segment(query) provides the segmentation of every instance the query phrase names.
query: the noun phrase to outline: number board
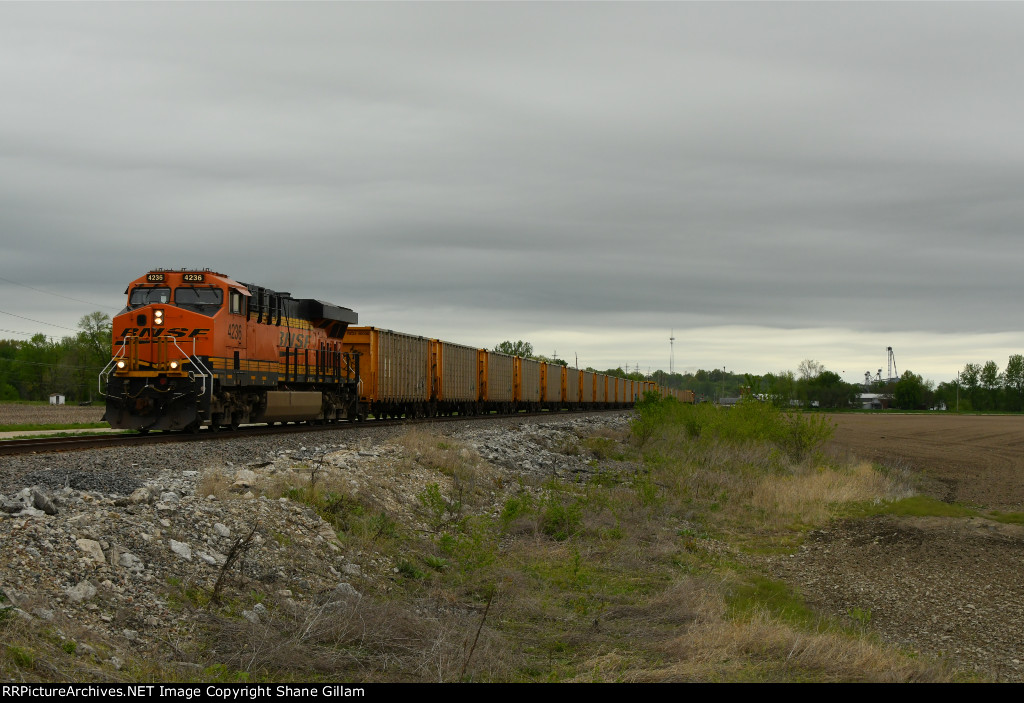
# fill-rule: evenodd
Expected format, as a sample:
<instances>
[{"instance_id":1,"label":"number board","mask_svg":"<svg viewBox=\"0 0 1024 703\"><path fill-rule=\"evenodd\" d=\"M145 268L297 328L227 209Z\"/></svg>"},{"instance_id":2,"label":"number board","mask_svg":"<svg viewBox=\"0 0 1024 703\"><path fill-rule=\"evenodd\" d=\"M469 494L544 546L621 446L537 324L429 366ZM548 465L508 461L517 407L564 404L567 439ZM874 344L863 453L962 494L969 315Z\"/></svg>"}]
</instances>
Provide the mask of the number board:
<instances>
[{"instance_id":1,"label":"number board","mask_svg":"<svg viewBox=\"0 0 1024 703\"><path fill-rule=\"evenodd\" d=\"M147 282L159 283L165 281L165 273L149 273L146 277Z\"/></svg>"},{"instance_id":2,"label":"number board","mask_svg":"<svg viewBox=\"0 0 1024 703\"><path fill-rule=\"evenodd\" d=\"M182 275L183 282L204 282L206 276L202 273L187 273Z\"/></svg>"}]
</instances>

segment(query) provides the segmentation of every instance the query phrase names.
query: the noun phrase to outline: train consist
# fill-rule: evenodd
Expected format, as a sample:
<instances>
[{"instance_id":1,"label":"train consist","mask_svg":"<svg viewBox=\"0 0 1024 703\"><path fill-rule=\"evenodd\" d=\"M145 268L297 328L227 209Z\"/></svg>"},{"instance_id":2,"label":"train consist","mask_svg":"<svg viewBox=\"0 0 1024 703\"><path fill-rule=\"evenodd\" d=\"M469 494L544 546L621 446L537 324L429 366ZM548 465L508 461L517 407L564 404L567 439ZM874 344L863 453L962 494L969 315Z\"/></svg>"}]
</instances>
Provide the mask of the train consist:
<instances>
[{"instance_id":1,"label":"train consist","mask_svg":"<svg viewBox=\"0 0 1024 703\"><path fill-rule=\"evenodd\" d=\"M629 380L374 327L358 327L358 315L350 309L241 282L207 269L168 270L156 269L129 283L127 306L112 321L112 359L100 374L100 392L106 397L106 419L112 427L140 431L235 427L242 423L320 422L406 416L465 415L526 410L568 410L629 407L648 390L674 396L684 402L693 402L693 392L664 389L651 382Z\"/></svg>"}]
</instances>

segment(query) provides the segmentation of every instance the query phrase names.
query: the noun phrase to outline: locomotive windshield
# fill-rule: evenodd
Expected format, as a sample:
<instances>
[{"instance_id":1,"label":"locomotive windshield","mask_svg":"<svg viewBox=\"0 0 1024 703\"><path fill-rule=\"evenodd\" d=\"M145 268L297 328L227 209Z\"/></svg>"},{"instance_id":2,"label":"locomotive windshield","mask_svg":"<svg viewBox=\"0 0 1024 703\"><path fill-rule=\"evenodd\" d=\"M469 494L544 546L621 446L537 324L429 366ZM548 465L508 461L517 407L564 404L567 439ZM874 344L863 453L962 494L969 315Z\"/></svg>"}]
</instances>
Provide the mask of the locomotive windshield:
<instances>
[{"instance_id":1,"label":"locomotive windshield","mask_svg":"<svg viewBox=\"0 0 1024 703\"><path fill-rule=\"evenodd\" d=\"M129 301L129 308L141 306L149 304L165 304L169 302L170 298L170 287L137 287L131 290Z\"/></svg>"},{"instance_id":2,"label":"locomotive windshield","mask_svg":"<svg viewBox=\"0 0 1024 703\"><path fill-rule=\"evenodd\" d=\"M202 314L211 315L223 304L223 292L220 288L208 287L177 287L174 292L174 302L178 306L198 312Z\"/></svg>"}]
</instances>

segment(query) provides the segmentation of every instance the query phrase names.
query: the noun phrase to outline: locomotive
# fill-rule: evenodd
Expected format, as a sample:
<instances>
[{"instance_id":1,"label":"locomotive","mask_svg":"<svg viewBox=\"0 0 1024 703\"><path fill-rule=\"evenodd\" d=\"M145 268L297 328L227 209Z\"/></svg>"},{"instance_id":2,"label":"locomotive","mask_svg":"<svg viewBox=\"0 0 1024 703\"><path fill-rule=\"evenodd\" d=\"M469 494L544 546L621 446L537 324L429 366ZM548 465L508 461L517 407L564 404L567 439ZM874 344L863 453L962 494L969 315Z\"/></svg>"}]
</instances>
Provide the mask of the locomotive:
<instances>
[{"instance_id":1,"label":"locomotive","mask_svg":"<svg viewBox=\"0 0 1024 703\"><path fill-rule=\"evenodd\" d=\"M358 356L341 349L346 328L359 320L353 310L317 300L294 298L288 293L240 282L208 269L155 269L128 284L126 308L114 317L112 327L112 359L100 374L101 390L105 380L106 420L112 427L139 430L197 430L200 426L237 428L242 423L305 421L328 422L355 417L358 409Z\"/></svg>"},{"instance_id":2,"label":"locomotive","mask_svg":"<svg viewBox=\"0 0 1024 703\"><path fill-rule=\"evenodd\" d=\"M154 269L129 284L127 306L112 321L112 359L100 374L100 391L106 398L105 420L113 427L140 431L236 428L242 423L317 422L393 417L410 417L529 410L565 410L630 407L649 390L693 403L693 392L663 389L650 382L630 380L373 327L355 327L359 317L350 309L238 281L208 269Z\"/></svg>"}]
</instances>

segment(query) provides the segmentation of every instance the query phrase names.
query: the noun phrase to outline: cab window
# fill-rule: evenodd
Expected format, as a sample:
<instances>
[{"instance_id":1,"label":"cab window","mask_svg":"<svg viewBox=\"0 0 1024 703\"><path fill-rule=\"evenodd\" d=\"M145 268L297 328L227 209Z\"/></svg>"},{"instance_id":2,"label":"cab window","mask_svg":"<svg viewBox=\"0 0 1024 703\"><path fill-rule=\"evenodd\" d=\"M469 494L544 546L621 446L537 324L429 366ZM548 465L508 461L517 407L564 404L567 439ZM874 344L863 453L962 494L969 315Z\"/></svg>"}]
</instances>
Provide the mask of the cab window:
<instances>
[{"instance_id":1,"label":"cab window","mask_svg":"<svg viewBox=\"0 0 1024 703\"><path fill-rule=\"evenodd\" d=\"M234 314L244 314L245 310L244 303L244 295L233 289L229 291L230 308L230 312Z\"/></svg>"},{"instance_id":2,"label":"cab window","mask_svg":"<svg viewBox=\"0 0 1024 703\"><path fill-rule=\"evenodd\" d=\"M182 286L174 289L174 301L177 306L212 317L223 305L223 290L213 287L200 287Z\"/></svg>"},{"instance_id":3,"label":"cab window","mask_svg":"<svg viewBox=\"0 0 1024 703\"><path fill-rule=\"evenodd\" d=\"M190 305L211 306L220 307L223 302L223 292L221 289L209 287L202 288L190 287L179 287L175 289L174 295L175 303L181 305Z\"/></svg>"},{"instance_id":4,"label":"cab window","mask_svg":"<svg viewBox=\"0 0 1024 703\"><path fill-rule=\"evenodd\" d=\"M151 304L167 304L170 300L170 288L166 287L137 287L131 290L129 301L129 307L136 307Z\"/></svg>"}]
</instances>

